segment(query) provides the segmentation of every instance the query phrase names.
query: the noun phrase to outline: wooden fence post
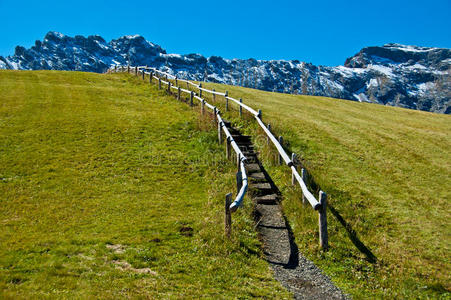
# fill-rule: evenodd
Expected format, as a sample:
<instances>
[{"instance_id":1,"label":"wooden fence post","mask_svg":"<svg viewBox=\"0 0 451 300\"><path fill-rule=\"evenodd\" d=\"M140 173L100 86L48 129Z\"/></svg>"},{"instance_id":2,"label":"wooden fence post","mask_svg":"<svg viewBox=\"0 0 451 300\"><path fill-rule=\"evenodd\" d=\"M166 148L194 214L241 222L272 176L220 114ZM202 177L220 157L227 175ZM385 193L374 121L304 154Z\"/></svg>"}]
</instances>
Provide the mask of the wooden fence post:
<instances>
[{"instance_id":1,"label":"wooden fence post","mask_svg":"<svg viewBox=\"0 0 451 300\"><path fill-rule=\"evenodd\" d=\"M203 84L199 83L199 97L202 98L202 85Z\"/></svg>"},{"instance_id":2,"label":"wooden fence post","mask_svg":"<svg viewBox=\"0 0 451 300\"><path fill-rule=\"evenodd\" d=\"M160 90L161 88L161 78L158 78L158 86Z\"/></svg>"},{"instance_id":3,"label":"wooden fence post","mask_svg":"<svg viewBox=\"0 0 451 300\"><path fill-rule=\"evenodd\" d=\"M139 75L138 74L138 68L139 67L135 66L135 76Z\"/></svg>"},{"instance_id":4,"label":"wooden fence post","mask_svg":"<svg viewBox=\"0 0 451 300\"><path fill-rule=\"evenodd\" d=\"M115 65L114 70L116 73L117 71L117 65Z\"/></svg>"},{"instance_id":5,"label":"wooden fence post","mask_svg":"<svg viewBox=\"0 0 451 300\"><path fill-rule=\"evenodd\" d=\"M224 217L225 225L225 234L227 238L230 238L231 234L231 229L232 225L231 216L230 206L232 202L232 193L228 193L225 198L225 219Z\"/></svg>"},{"instance_id":6,"label":"wooden fence post","mask_svg":"<svg viewBox=\"0 0 451 300\"><path fill-rule=\"evenodd\" d=\"M205 112L205 100L202 100L201 103L201 112L203 116Z\"/></svg>"},{"instance_id":7,"label":"wooden fence post","mask_svg":"<svg viewBox=\"0 0 451 300\"><path fill-rule=\"evenodd\" d=\"M239 114L241 118L242 116L242 106L240 105L239 110ZM241 103L243 102L241 97L239 100L240 104Z\"/></svg>"},{"instance_id":8,"label":"wooden fence post","mask_svg":"<svg viewBox=\"0 0 451 300\"><path fill-rule=\"evenodd\" d=\"M178 79L176 75L175 80L175 85L178 86Z\"/></svg>"},{"instance_id":9,"label":"wooden fence post","mask_svg":"<svg viewBox=\"0 0 451 300\"><path fill-rule=\"evenodd\" d=\"M262 112L260 108L258 111L257 117L261 119L260 120L262 119Z\"/></svg>"},{"instance_id":10,"label":"wooden fence post","mask_svg":"<svg viewBox=\"0 0 451 300\"><path fill-rule=\"evenodd\" d=\"M295 161L296 157L296 154L294 153L292 153L291 159L293 163L293 165L296 169ZM292 184L294 187L296 180L294 173L293 171L292 174Z\"/></svg>"},{"instance_id":11,"label":"wooden fence post","mask_svg":"<svg viewBox=\"0 0 451 300\"><path fill-rule=\"evenodd\" d=\"M324 191L320 191L319 196L319 198L321 206L318 212L319 212L319 238L320 246L325 252L328 248L328 241L327 220L327 195Z\"/></svg>"},{"instance_id":12,"label":"wooden fence post","mask_svg":"<svg viewBox=\"0 0 451 300\"><path fill-rule=\"evenodd\" d=\"M182 88L178 87L178 91L177 98L180 102L181 99L181 89Z\"/></svg>"},{"instance_id":13,"label":"wooden fence post","mask_svg":"<svg viewBox=\"0 0 451 300\"><path fill-rule=\"evenodd\" d=\"M231 143L229 137L227 137L226 142L226 156L228 160L230 160L231 154Z\"/></svg>"},{"instance_id":14,"label":"wooden fence post","mask_svg":"<svg viewBox=\"0 0 451 300\"><path fill-rule=\"evenodd\" d=\"M149 83L152 83L153 72L151 70L150 72L149 79Z\"/></svg>"},{"instance_id":15,"label":"wooden fence post","mask_svg":"<svg viewBox=\"0 0 451 300\"><path fill-rule=\"evenodd\" d=\"M271 126L268 122L267 127L267 128L271 133ZM271 144L270 143L270 139L268 135L267 137L267 145Z\"/></svg>"},{"instance_id":16,"label":"wooden fence post","mask_svg":"<svg viewBox=\"0 0 451 300\"><path fill-rule=\"evenodd\" d=\"M167 92L170 94L171 94L171 82L168 82Z\"/></svg>"},{"instance_id":17,"label":"wooden fence post","mask_svg":"<svg viewBox=\"0 0 451 300\"><path fill-rule=\"evenodd\" d=\"M222 125L219 121L218 123L218 140L219 144L222 144Z\"/></svg>"},{"instance_id":18,"label":"wooden fence post","mask_svg":"<svg viewBox=\"0 0 451 300\"><path fill-rule=\"evenodd\" d=\"M215 101L215 90L213 87L213 94L212 92L213 101Z\"/></svg>"},{"instance_id":19,"label":"wooden fence post","mask_svg":"<svg viewBox=\"0 0 451 300\"><path fill-rule=\"evenodd\" d=\"M192 108L193 104L194 92L192 91L191 90L190 97L190 105Z\"/></svg>"},{"instance_id":20,"label":"wooden fence post","mask_svg":"<svg viewBox=\"0 0 451 300\"><path fill-rule=\"evenodd\" d=\"M127 72L130 73L130 65L127 65Z\"/></svg>"},{"instance_id":21,"label":"wooden fence post","mask_svg":"<svg viewBox=\"0 0 451 300\"><path fill-rule=\"evenodd\" d=\"M225 91L225 98L226 102L225 111L228 111L229 109L229 104L228 95L228 91Z\"/></svg>"},{"instance_id":22,"label":"wooden fence post","mask_svg":"<svg viewBox=\"0 0 451 300\"><path fill-rule=\"evenodd\" d=\"M283 160L281 154L279 153L278 157L278 161L279 165L282 165L283 164ZM282 136L279 136L279 142L283 149L283 140Z\"/></svg>"},{"instance_id":23,"label":"wooden fence post","mask_svg":"<svg viewBox=\"0 0 451 300\"><path fill-rule=\"evenodd\" d=\"M306 185L307 187L307 173L305 169L303 168L302 167L301 174L302 179ZM303 192L302 197L302 202L305 206L307 204L307 200Z\"/></svg>"}]
</instances>

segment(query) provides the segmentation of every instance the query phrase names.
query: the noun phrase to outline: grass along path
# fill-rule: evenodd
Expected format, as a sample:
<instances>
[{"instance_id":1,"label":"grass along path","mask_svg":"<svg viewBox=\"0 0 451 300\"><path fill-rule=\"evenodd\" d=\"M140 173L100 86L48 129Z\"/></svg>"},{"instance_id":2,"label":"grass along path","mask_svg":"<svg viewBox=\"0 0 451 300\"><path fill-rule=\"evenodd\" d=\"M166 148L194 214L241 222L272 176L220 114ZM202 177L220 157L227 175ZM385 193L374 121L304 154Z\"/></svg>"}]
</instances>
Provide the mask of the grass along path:
<instances>
[{"instance_id":1,"label":"grass along path","mask_svg":"<svg viewBox=\"0 0 451 300\"><path fill-rule=\"evenodd\" d=\"M259 144L265 166L284 195L284 209L292 227L301 252L316 263L342 289L357 298L450 298L451 282L450 254L451 238L451 116L320 97L300 96L266 92L246 88L209 83L203 83L204 87L228 92L233 98L243 98L244 102L255 109L262 109L264 123L271 123L274 132L284 137L286 148L298 154L316 182L329 196L330 208L328 212L330 251L325 253L318 250L317 214L300 203L300 189L291 187L291 175L286 167L275 166L274 150L266 148L266 139L258 136L255 143ZM229 119L234 119L254 135L259 133L254 120L238 120L236 111L225 115ZM224 112L223 98L217 97L216 103ZM371 262L372 255L376 257L377 262Z\"/></svg>"},{"instance_id":2,"label":"grass along path","mask_svg":"<svg viewBox=\"0 0 451 300\"><path fill-rule=\"evenodd\" d=\"M56 297L61 298L98 298L147 297L151 298L252 297L285 298L290 296L274 279L261 253L250 215L251 206L246 198L245 207L234 214L232 241L223 238L223 196L234 189L234 165L226 161L223 149L217 145L216 131L187 106L177 102L155 88L126 75L107 75L73 72L33 71L0 71L0 298Z\"/></svg>"}]
</instances>

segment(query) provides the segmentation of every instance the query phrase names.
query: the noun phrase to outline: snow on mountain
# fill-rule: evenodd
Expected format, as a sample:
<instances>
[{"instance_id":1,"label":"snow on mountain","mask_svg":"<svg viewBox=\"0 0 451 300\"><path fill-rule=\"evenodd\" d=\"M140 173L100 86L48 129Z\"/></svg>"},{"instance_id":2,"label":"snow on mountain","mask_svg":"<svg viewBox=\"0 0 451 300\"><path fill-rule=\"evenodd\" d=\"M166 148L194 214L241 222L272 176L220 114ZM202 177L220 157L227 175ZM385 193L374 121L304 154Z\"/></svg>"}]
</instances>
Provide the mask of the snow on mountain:
<instances>
[{"instance_id":1,"label":"snow on mountain","mask_svg":"<svg viewBox=\"0 0 451 300\"><path fill-rule=\"evenodd\" d=\"M137 35L124 36L108 42L98 35L85 37L81 36L70 37L56 32L48 32L43 41L37 41L29 50L17 45L14 55L0 58L0 69L45 70L70 70L96 72L103 72L113 65L148 65L188 79L223 83L279 92L323 96L395 106L451 114L451 49L446 49L390 44L379 47L366 47L352 57L348 58L343 66L331 67L314 65L296 60L288 61L282 60L226 59L217 56L205 57L199 54L169 54L158 45L152 43Z\"/></svg>"}]
</instances>

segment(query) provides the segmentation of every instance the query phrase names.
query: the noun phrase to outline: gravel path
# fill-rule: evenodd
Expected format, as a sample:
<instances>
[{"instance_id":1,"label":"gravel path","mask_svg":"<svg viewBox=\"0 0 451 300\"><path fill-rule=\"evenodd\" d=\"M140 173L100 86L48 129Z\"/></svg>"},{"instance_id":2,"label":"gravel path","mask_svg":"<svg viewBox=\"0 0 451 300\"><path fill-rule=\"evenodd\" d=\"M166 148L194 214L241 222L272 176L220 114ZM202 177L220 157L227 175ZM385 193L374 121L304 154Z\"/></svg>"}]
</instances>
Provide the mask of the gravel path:
<instances>
[{"instance_id":1,"label":"gravel path","mask_svg":"<svg viewBox=\"0 0 451 300\"><path fill-rule=\"evenodd\" d=\"M266 204L257 204L255 209L258 217L258 228L263 245L266 258L273 270L276 278L285 287L294 294L294 299L348 299L313 263L307 259L300 253L292 237L290 229L282 213L280 206L277 204L270 205Z\"/></svg>"},{"instance_id":2,"label":"gravel path","mask_svg":"<svg viewBox=\"0 0 451 300\"><path fill-rule=\"evenodd\" d=\"M244 152L248 162L246 168L250 179L249 192L255 204L255 217L261 241L263 242L263 249L267 260L274 272L275 278L285 287L294 294L294 299L348 299L314 264L299 253L298 249L294 241L291 230L284 216L279 204L280 198L280 194L277 188L259 161L251 141L250 137L241 135L238 130L234 128L230 128L231 133L242 151Z\"/></svg>"}]
</instances>

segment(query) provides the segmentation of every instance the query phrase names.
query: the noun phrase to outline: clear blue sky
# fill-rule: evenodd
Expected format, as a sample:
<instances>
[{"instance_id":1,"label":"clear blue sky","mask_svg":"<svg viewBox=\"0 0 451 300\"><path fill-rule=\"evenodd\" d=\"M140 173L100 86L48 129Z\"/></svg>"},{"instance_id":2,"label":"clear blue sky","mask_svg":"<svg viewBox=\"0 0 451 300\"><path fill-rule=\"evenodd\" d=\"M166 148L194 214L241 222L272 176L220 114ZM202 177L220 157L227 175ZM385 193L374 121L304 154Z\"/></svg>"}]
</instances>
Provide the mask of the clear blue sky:
<instances>
[{"instance_id":1,"label":"clear blue sky","mask_svg":"<svg viewBox=\"0 0 451 300\"><path fill-rule=\"evenodd\" d=\"M343 64L346 58L355 54L363 47L395 42L405 44L451 48L451 0L403 1L392 0L353 1L288 1L284 0L234 1L180 1L176 0L88 1L34 1L0 0L0 25L1 31L0 54L4 56L12 54L16 45L31 47L37 39L41 40L48 31L58 31L70 36L99 34L107 40L130 34L139 34L151 41L160 45L170 53L199 53L206 56L219 55L228 58L284 59L296 59L316 64L333 66Z\"/></svg>"}]
</instances>

